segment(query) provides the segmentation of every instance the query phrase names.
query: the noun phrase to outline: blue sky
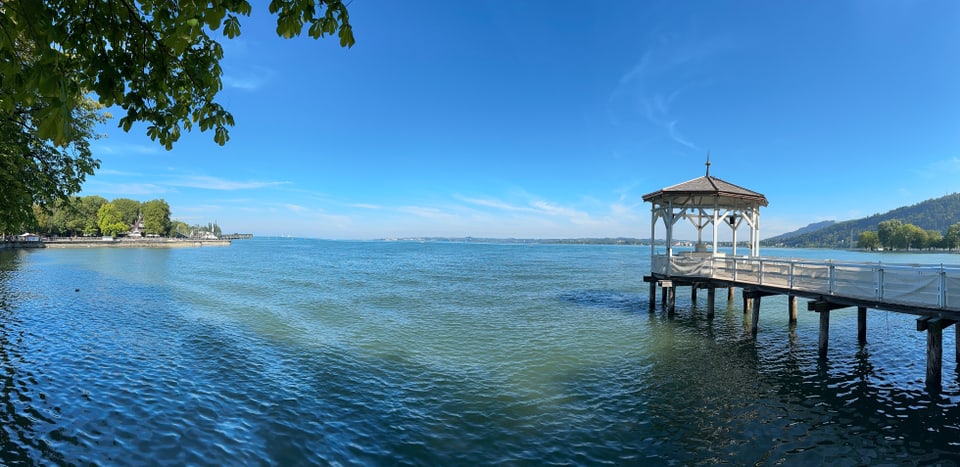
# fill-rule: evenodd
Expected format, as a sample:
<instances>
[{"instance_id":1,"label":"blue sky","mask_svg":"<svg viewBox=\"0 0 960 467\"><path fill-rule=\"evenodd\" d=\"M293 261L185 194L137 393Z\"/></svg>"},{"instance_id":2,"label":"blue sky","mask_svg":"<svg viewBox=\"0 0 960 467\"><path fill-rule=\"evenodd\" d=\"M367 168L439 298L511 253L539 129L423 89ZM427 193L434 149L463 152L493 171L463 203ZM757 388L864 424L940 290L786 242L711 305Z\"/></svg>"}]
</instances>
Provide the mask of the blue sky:
<instances>
[{"instance_id":1,"label":"blue sky","mask_svg":"<svg viewBox=\"0 0 960 467\"><path fill-rule=\"evenodd\" d=\"M226 147L216 146L210 133L186 133L170 152L148 138L142 125L125 134L110 121L93 149L103 166L84 186L83 194L169 201L174 218L190 223L217 221L225 231L340 239L363 239L412 236L549 237L649 236L650 206L641 201L644 194L703 175L707 151L712 159L711 175L765 194L771 204L761 211L761 238L780 234L820 220L856 218L960 191L960 1L772 2L532 1L421 1L352 0L349 6L357 44L342 50L335 39L277 39L272 18L259 4L251 17L241 18L242 36L225 40L224 87L219 100L237 119Z\"/></svg>"}]
</instances>

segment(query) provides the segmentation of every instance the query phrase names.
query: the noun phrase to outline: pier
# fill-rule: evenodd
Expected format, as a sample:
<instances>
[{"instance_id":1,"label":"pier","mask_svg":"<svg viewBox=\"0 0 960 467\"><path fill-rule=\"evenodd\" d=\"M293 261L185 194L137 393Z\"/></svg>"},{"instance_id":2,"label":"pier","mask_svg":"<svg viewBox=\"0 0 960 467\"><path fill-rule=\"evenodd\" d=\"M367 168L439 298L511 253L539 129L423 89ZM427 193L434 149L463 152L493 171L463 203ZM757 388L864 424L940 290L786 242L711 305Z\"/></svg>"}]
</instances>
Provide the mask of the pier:
<instances>
[{"instance_id":1,"label":"pier","mask_svg":"<svg viewBox=\"0 0 960 467\"><path fill-rule=\"evenodd\" d=\"M913 265L799 260L759 256L759 208L768 204L763 195L710 176L710 163L708 159L706 175L644 196L644 200L653 204L651 230L651 272L643 278L650 286L650 309L654 312L658 286L661 290L662 307L672 314L678 287L689 287L694 301L699 290L707 289L707 316L713 318L717 289L727 289L728 300L732 300L735 287L742 289L744 313L751 313L751 331L755 336L759 329L760 305L764 296L787 295L789 322L796 323L798 298L807 299L806 309L819 314L818 353L824 359L828 354L830 313L835 310L856 307L858 315L858 339L862 346L867 340L866 315L868 308L917 315L916 331L927 332L926 385L931 392L938 392L942 386L942 331L960 320L960 266L930 265ZM687 220L697 229L698 237L694 250L673 254L673 228L681 220ZM728 226L732 231L733 253L729 256L717 250L719 226ZM747 255L737 256L737 231L742 222L750 230ZM653 246L657 224L661 221L666 230L666 252L658 255ZM712 226L712 247L703 241L703 229ZM960 362L960 333L956 353Z\"/></svg>"}]
</instances>

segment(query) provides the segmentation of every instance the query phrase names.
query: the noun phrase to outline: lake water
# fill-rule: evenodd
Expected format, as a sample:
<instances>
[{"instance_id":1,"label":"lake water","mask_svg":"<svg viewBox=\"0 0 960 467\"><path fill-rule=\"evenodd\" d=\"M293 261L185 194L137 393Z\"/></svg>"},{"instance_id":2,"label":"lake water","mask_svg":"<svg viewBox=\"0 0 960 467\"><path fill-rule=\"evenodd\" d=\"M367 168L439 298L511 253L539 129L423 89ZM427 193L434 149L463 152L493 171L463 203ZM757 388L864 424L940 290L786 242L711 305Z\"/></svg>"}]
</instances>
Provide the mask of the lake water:
<instances>
[{"instance_id":1,"label":"lake water","mask_svg":"<svg viewBox=\"0 0 960 467\"><path fill-rule=\"evenodd\" d=\"M253 239L224 248L0 251L0 464L198 464L202 465L403 464L425 465L522 464L798 464L955 463L960 457L960 389L954 352L944 351L944 391L932 397L925 392L925 333L916 331L915 316L869 310L867 345L857 345L855 310L832 313L829 358L817 358L818 317L802 304L798 324L789 326L785 297L764 298L758 337L753 338L738 295L731 304L720 290L716 318L705 319L706 293L691 304L688 289L679 289L676 315L648 311L649 247L381 242ZM886 255L831 251L766 249L765 255L892 262L959 263L955 255ZM953 328L944 333L944 349L954 349Z\"/></svg>"}]
</instances>

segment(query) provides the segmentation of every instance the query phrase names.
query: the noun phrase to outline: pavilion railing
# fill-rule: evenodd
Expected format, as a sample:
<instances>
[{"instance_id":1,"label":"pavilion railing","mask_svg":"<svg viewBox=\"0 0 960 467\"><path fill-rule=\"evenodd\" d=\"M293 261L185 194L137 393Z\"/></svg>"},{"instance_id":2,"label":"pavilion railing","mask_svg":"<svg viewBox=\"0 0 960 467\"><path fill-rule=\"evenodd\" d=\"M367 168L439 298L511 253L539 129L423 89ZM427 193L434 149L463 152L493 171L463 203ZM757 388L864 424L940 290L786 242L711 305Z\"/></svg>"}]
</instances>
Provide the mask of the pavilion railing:
<instances>
[{"instance_id":1,"label":"pavilion railing","mask_svg":"<svg viewBox=\"0 0 960 467\"><path fill-rule=\"evenodd\" d=\"M825 295L832 295L881 303L925 307L923 308L960 310L960 266L942 265L920 265L799 260L779 258L748 257L676 256L657 255L652 258L652 272L663 276L702 277Z\"/></svg>"}]
</instances>

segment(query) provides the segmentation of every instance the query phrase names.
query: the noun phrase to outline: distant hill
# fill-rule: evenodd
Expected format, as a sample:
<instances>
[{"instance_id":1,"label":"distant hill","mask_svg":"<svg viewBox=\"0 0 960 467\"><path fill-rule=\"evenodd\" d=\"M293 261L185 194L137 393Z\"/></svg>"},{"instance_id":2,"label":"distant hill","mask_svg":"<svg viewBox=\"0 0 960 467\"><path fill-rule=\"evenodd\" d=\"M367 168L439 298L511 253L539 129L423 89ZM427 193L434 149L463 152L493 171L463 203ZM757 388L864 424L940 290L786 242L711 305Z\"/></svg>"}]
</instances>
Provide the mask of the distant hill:
<instances>
[{"instance_id":1,"label":"distant hill","mask_svg":"<svg viewBox=\"0 0 960 467\"><path fill-rule=\"evenodd\" d=\"M905 223L913 224L926 230L937 230L944 234L950 225L960 222L960 193L954 193L943 197L924 201L910 206L900 207L882 214L876 214L864 218L841 222L827 221L828 225L818 228L814 228L820 223L812 224L797 231L769 238L761 241L761 245L770 246L839 248L855 247L860 233L866 231L876 231L879 223L883 221L897 219Z\"/></svg>"},{"instance_id":2,"label":"distant hill","mask_svg":"<svg viewBox=\"0 0 960 467\"><path fill-rule=\"evenodd\" d=\"M782 234L776 237L772 237L770 240L776 239L779 243L787 239L796 237L800 235L816 231L830 226L837 223L833 220L829 220L827 221L823 221L810 224L795 231Z\"/></svg>"}]
</instances>

